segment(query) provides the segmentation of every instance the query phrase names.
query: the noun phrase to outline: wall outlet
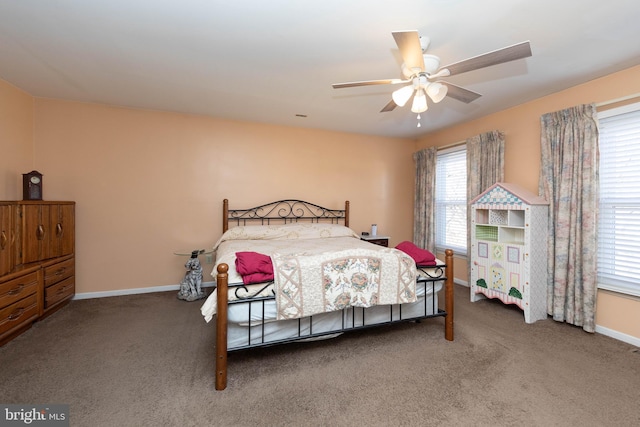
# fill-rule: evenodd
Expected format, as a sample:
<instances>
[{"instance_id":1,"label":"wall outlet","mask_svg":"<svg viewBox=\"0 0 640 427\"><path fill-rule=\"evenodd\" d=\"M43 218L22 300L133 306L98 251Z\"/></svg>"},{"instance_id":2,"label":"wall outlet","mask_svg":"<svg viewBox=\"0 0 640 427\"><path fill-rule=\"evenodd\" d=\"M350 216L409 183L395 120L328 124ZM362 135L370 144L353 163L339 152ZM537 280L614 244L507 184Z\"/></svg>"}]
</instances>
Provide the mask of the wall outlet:
<instances>
[{"instance_id":1,"label":"wall outlet","mask_svg":"<svg viewBox=\"0 0 640 427\"><path fill-rule=\"evenodd\" d=\"M209 253L210 254L206 254L206 263L208 264L212 264L213 262L213 254Z\"/></svg>"}]
</instances>

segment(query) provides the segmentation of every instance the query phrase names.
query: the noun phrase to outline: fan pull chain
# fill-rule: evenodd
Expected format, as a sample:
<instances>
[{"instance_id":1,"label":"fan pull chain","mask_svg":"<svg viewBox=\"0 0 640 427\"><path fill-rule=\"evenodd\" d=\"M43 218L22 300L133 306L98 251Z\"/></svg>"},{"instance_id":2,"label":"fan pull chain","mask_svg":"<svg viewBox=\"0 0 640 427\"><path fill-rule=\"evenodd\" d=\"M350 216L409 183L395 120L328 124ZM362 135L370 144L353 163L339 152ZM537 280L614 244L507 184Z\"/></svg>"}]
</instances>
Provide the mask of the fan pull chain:
<instances>
[{"instance_id":1,"label":"fan pull chain","mask_svg":"<svg viewBox=\"0 0 640 427\"><path fill-rule=\"evenodd\" d=\"M417 116L418 124L417 122L417 127L420 128L421 126L421 122L420 124L421 117L419 113Z\"/></svg>"}]
</instances>

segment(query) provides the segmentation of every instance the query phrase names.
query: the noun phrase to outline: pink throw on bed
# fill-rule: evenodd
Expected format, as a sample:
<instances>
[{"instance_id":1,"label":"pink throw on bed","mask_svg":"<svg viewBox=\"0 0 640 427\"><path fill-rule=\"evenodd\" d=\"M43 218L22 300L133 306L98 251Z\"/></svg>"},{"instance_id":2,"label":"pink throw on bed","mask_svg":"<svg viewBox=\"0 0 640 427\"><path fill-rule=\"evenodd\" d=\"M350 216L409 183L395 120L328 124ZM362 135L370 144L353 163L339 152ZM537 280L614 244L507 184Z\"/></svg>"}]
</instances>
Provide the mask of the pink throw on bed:
<instances>
[{"instance_id":1,"label":"pink throw on bed","mask_svg":"<svg viewBox=\"0 0 640 427\"><path fill-rule=\"evenodd\" d=\"M422 266L427 266L436 265L436 258L434 254L429 251L425 249L421 249L411 242L407 241L404 241L396 246L396 248L406 253L414 259L417 265Z\"/></svg>"},{"instance_id":2,"label":"pink throw on bed","mask_svg":"<svg viewBox=\"0 0 640 427\"><path fill-rule=\"evenodd\" d=\"M273 267L270 256L255 252L236 252L236 270L242 277L244 285L249 284L270 281L274 280Z\"/></svg>"}]
</instances>

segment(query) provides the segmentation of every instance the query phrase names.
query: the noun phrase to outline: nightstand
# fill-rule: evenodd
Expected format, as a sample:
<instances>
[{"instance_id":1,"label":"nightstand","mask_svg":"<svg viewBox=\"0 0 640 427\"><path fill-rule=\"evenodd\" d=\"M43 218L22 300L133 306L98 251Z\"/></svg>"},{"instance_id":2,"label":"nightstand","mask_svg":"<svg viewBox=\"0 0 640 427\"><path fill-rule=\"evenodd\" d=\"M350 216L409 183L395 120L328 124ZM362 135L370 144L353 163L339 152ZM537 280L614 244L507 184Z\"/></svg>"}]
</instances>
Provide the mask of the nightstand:
<instances>
[{"instance_id":1,"label":"nightstand","mask_svg":"<svg viewBox=\"0 0 640 427\"><path fill-rule=\"evenodd\" d=\"M378 235L374 236L368 235L370 236L365 236L361 235L361 240L367 241L367 242L386 247L390 246L389 245L389 237L387 236L380 236Z\"/></svg>"}]
</instances>

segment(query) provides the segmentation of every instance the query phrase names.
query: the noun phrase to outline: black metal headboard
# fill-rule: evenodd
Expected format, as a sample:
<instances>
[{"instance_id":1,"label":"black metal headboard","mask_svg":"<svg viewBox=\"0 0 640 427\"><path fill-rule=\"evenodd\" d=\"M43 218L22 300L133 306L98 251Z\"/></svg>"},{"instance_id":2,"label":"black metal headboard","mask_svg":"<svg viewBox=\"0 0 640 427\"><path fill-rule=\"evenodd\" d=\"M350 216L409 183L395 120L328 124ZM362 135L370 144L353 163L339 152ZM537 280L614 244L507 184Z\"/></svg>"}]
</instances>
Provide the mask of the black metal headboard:
<instances>
[{"instance_id":1,"label":"black metal headboard","mask_svg":"<svg viewBox=\"0 0 640 427\"><path fill-rule=\"evenodd\" d=\"M277 201L259 206L246 209L229 209L228 204L228 199L224 199L223 204L223 232L228 230L230 223L231 226L250 225L268 225L272 223L315 222L342 223L348 227L349 225L349 201L345 201L345 205L344 209L331 209L301 200L289 199Z\"/></svg>"}]
</instances>

